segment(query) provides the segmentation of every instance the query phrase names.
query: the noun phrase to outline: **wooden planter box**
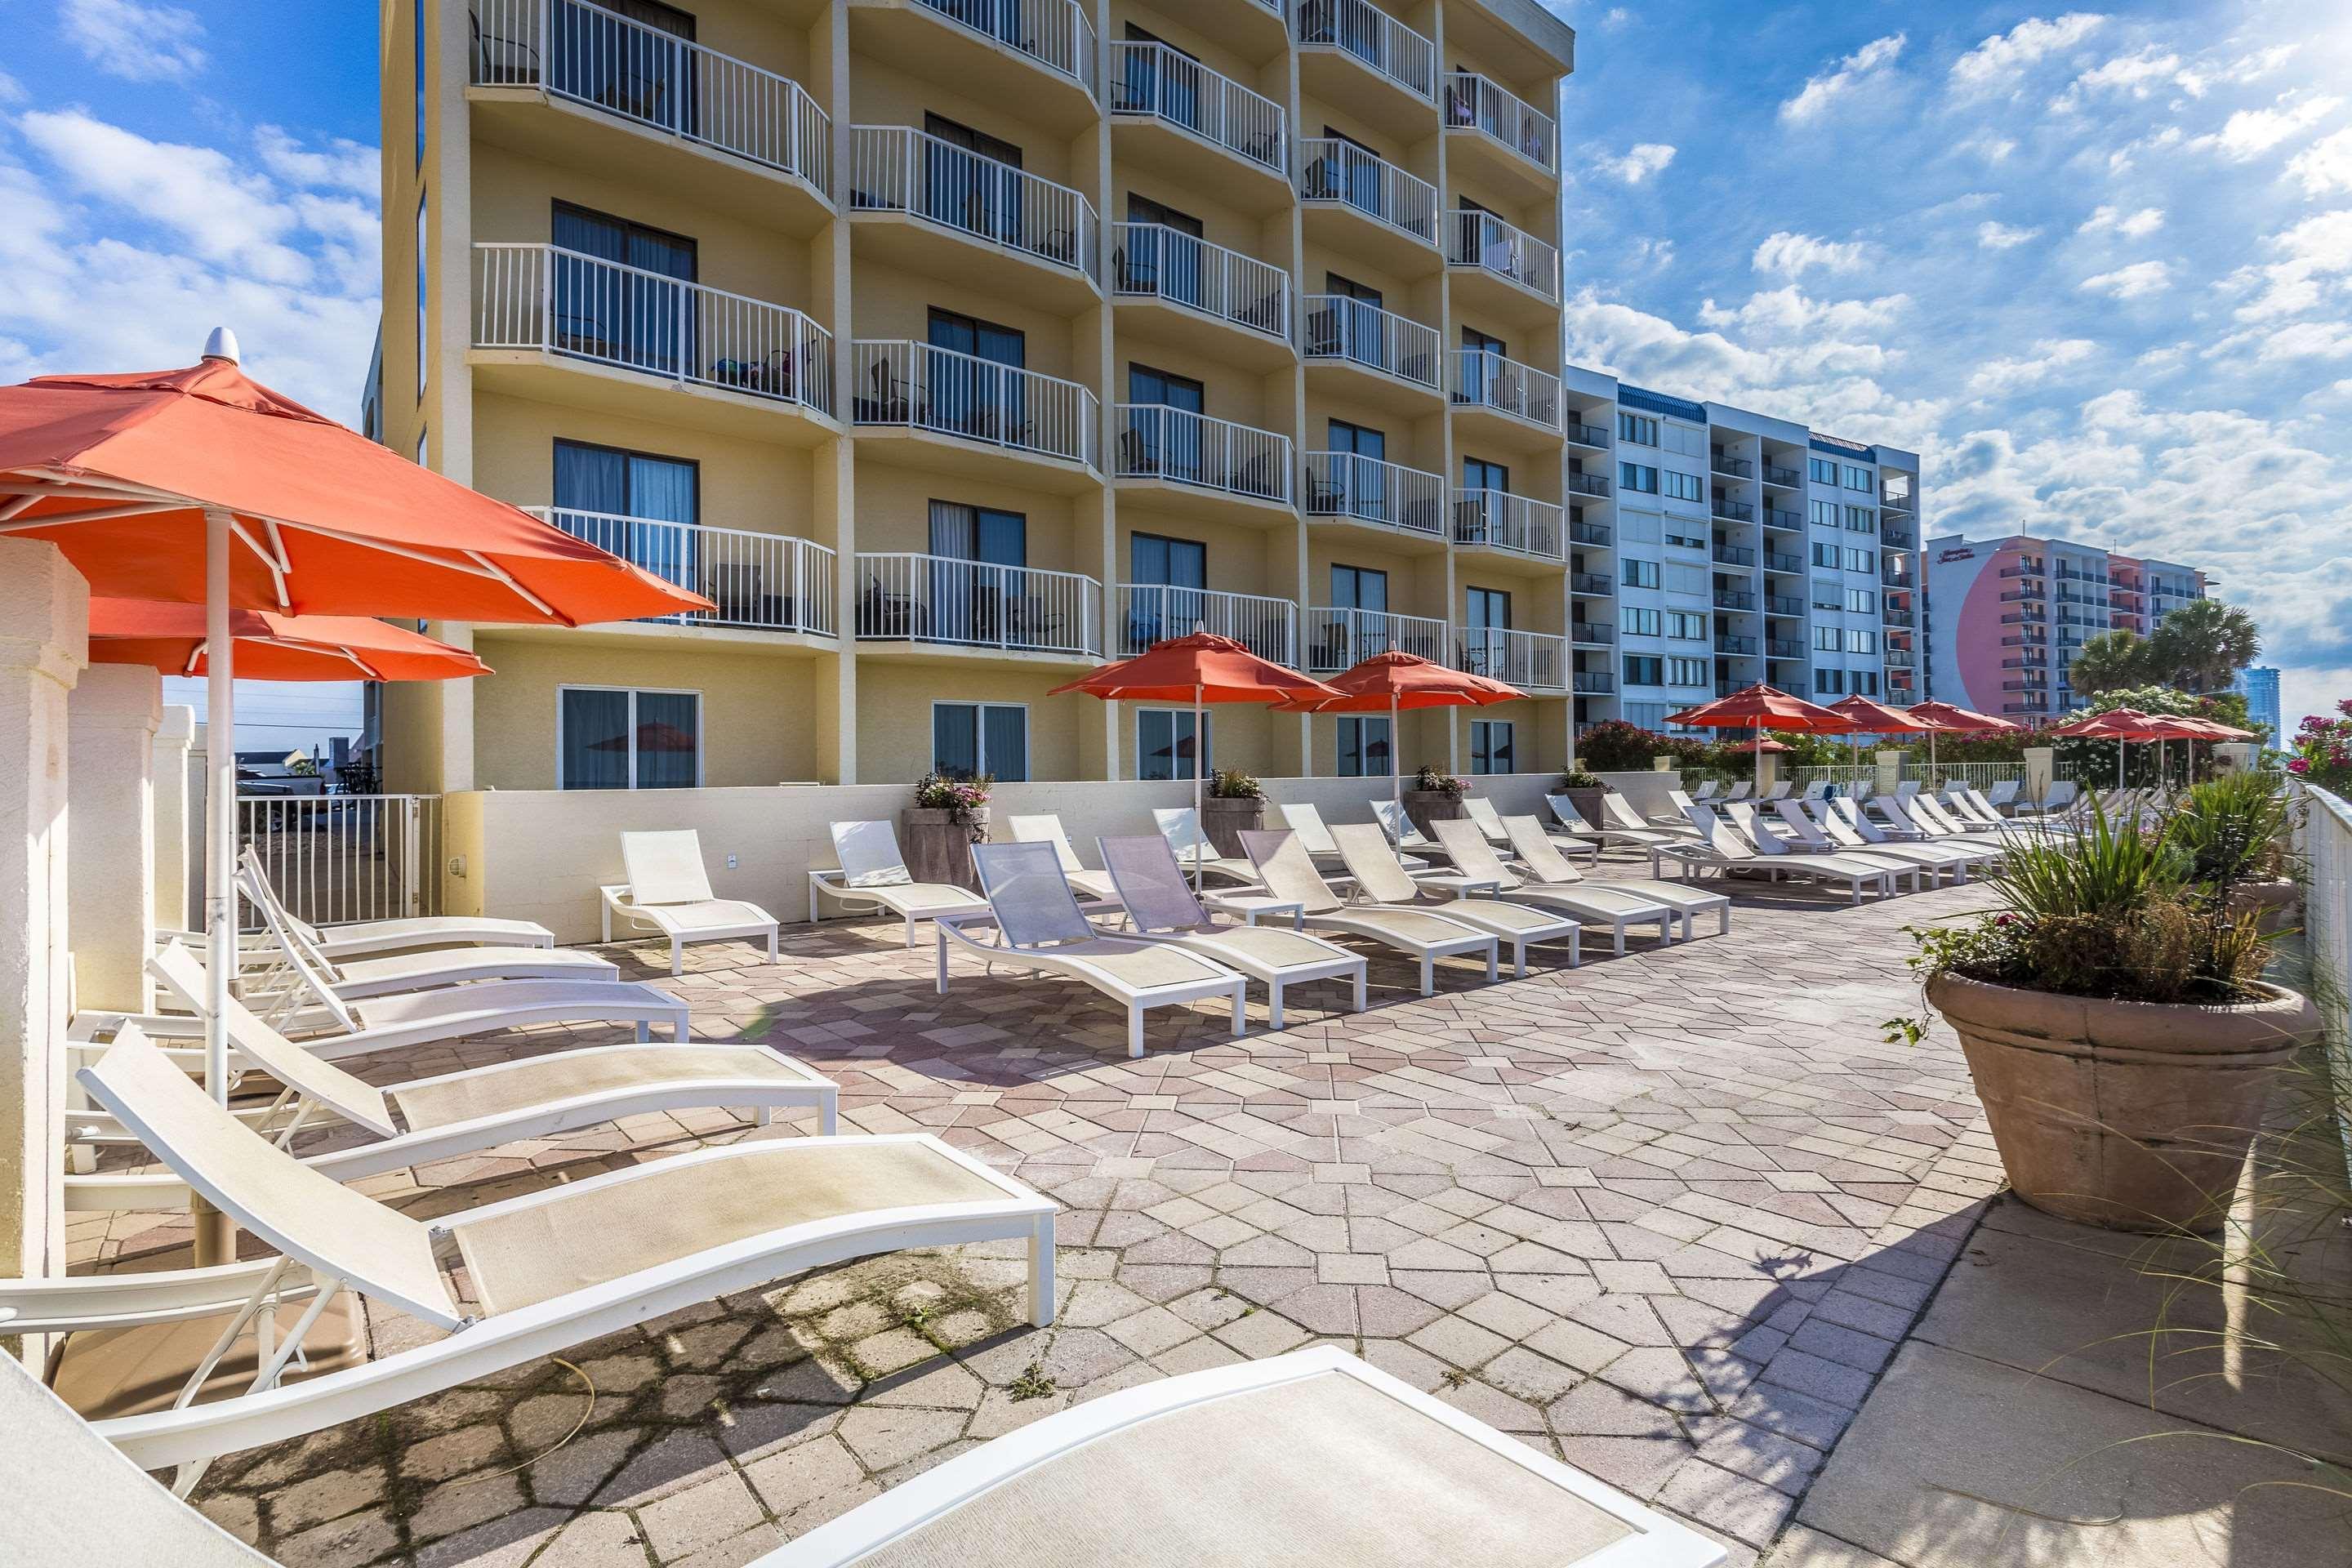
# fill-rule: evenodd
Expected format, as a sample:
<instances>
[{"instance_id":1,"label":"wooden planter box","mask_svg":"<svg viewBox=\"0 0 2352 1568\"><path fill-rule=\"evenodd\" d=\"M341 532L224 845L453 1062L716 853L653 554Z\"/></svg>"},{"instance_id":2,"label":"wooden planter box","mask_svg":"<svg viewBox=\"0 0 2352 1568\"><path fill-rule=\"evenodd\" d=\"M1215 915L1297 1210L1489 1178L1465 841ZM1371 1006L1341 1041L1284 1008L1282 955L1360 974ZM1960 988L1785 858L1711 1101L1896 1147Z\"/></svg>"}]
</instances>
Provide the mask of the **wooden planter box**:
<instances>
[{"instance_id":1,"label":"wooden planter box","mask_svg":"<svg viewBox=\"0 0 2352 1568\"><path fill-rule=\"evenodd\" d=\"M899 815L899 841L911 878L918 882L950 884L979 891L980 883L971 853L971 845L987 838L990 808L982 805L966 823L955 820L956 814L947 809L905 808Z\"/></svg>"},{"instance_id":2,"label":"wooden planter box","mask_svg":"<svg viewBox=\"0 0 2352 1568\"><path fill-rule=\"evenodd\" d=\"M1402 803L1408 817L1425 837L1435 837L1430 825L1435 821L1462 819L1466 816L1465 798L1442 791L1423 791L1409 789L1402 791Z\"/></svg>"},{"instance_id":3,"label":"wooden planter box","mask_svg":"<svg viewBox=\"0 0 2352 1568\"><path fill-rule=\"evenodd\" d=\"M1204 797L1202 804L1202 826L1214 848L1220 856L1246 858L1239 836L1242 831L1264 827L1267 805L1263 798L1230 798Z\"/></svg>"}]
</instances>

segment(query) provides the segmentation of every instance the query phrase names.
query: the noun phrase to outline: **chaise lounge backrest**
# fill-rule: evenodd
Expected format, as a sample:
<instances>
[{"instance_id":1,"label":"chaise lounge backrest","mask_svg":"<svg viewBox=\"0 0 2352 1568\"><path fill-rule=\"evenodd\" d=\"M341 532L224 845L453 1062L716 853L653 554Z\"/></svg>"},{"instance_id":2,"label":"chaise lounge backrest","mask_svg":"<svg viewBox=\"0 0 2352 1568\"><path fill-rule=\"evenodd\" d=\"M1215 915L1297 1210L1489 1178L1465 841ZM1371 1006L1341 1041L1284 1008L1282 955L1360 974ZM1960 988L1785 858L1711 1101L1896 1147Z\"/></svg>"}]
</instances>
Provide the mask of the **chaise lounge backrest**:
<instances>
[{"instance_id":1,"label":"chaise lounge backrest","mask_svg":"<svg viewBox=\"0 0 2352 1568\"><path fill-rule=\"evenodd\" d=\"M1094 940L1102 934L1085 920L1050 843L983 843L972 847L973 858L984 891L1006 942L1016 949Z\"/></svg>"},{"instance_id":2,"label":"chaise lounge backrest","mask_svg":"<svg viewBox=\"0 0 2352 1568\"><path fill-rule=\"evenodd\" d=\"M891 823L884 821L834 822L828 826L846 886L852 889L912 885L913 879L906 865Z\"/></svg>"},{"instance_id":3,"label":"chaise lounge backrest","mask_svg":"<svg viewBox=\"0 0 2352 1568\"><path fill-rule=\"evenodd\" d=\"M690 904L714 901L715 896L709 880L697 831L692 829L623 832L622 849L633 902L639 905Z\"/></svg>"}]
</instances>

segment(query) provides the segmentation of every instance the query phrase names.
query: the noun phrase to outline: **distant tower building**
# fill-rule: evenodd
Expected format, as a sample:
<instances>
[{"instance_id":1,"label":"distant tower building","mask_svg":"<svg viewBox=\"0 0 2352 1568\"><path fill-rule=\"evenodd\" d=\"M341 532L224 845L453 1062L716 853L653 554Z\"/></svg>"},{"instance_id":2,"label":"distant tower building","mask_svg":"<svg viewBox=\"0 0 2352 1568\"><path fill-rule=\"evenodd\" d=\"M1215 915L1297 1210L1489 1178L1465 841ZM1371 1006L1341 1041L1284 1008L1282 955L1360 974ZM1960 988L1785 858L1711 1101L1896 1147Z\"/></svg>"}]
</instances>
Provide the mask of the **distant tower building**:
<instances>
[{"instance_id":1,"label":"distant tower building","mask_svg":"<svg viewBox=\"0 0 2352 1568\"><path fill-rule=\"evenodd\" d=\"M2280 670L2274 667L2251 667L2242 670L2233 679L2231 689L2245 697L2251 723L2258 729L2267 729L2267 742L2274 747L2284 744L2280 691Z\"/></svg>"}]
</instances>

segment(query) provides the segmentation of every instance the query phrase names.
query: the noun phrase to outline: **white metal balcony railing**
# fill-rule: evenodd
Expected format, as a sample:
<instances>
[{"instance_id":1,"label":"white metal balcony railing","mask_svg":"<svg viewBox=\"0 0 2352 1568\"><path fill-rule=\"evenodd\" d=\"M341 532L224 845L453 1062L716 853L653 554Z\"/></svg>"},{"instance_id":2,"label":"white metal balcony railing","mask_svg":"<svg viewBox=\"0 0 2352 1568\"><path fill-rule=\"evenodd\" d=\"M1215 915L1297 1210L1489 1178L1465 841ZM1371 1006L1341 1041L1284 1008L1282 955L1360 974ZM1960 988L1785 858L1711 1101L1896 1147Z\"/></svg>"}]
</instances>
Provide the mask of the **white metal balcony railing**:
<instances>
[{"instance_id":1,"label":"white metal balcony railing","mask_svg":"<svg viewBox=\"0 0 2352 1568\"><path fill-rule=\"evenodd\" d=\"M1542 168L1556 173L1558 168L1558 136L1555 120L1490 79L1473 72L1455 71L1447 74L1444 109L1446 128L1477 131Z\"/></svg>"},{"instance_id":2,"label":"white metal balcony railing","mask_svg":"<svg viewBox=\"0 0 2352 1568\"><path fill-rule=\"evenodd\" d=\"M1439 386L1439 337L1438 330L1353 297L1313 293L1304 296L1304 353L1308 359L1343 360L1435 391Z\"/></svg>"},{"instance_id":3,"label":"white metal balcony railing","mask_svg":"<svg viewBox=\"0 0 2352 1568\"><path fill-rule=\"evenodd\" d=\"M1447 259L1452 266L1479 268L1523 286L1556 301L1559 299L1559 264L1558 248L1486 212L1465 208L1450 214L1450 233Z\"/></svg>"},{"instance_id":4,"label":"white metal balcony railing","mask_svg":"<svg viewBox=\"0 0 2352 1568\"><path fill-rule=\"evenodd\" d=\"M1454 493L1454 537L1456 543L1484 546L1550 561L1566 559L1565 510L1561 507L1523 496L1486 489L1456 489Z\"/></svg>"},{"instance_id":5,"label":"white metal balcony railing","mask_svg":"<svg viewBox=\"0 0 2352 1568\"><path fill-rule=\"evenodd\" d=\"M1086 195L908 126L858 125L851 127L850 206L860 212L900 212L1098 280L1099 235L1096 210Z\"/></svg>"},{"instance_id":6,"label":"white metal balcony railing","mask_svg":"<svg viewBox=\"0 0 2352 1568\"><path fill-rule=\"evenodd\" d=\"M1364 658L1393 649L1443 663L1447 646L1446 625L1443 620L1352 608L1314 607L1307 612L1307 665L1310 674L1345 670Z\"/></svg>"},{"instance_id":7,"label":"white metal balcony railing","mask_svg":"<svg viewBox=\"0 0 2352 1568\"><path fill-rule=\"evenodd\" d=\"M1303 201L1340 203L1434 247L1437 242L1438 194L1433 185L1350 142L1333 138L1302 138L1299 143L1299 192Z\"/></svg>"},{"instance_id":8,"label":"white metal balcony railing","mask_svg":"<svg viewBox=\"0 0 2352 1568\"><path fill-rule=\"evenodd\" d=\"M1554 376L1488 350L1463 349L1454 352L1454 383L1451 399L1455 405L1486 407L1556 432L1559 427L1559 381Z\"/></svg>"},{"instance_id":9,"label":"white metal balcony railing","mask_svg":"<svg viewBox=\"0 0 2352 1568\"><path fill-rule=\"evenodd\" d=\"M1287 437L1165 405L1118 404L1117 477L1162 479L1286 504L1291 500L1292 443Z\"/></svg>"},{"instance_id":10,"label":"white metal balcony railing","mask_svg":"<svg viewBox=\"0 0 2352 1568\"><path fill-rule=\"evenodd\" d=\"M1123 584L1117 588L1116 657L1134 657L1162 639L1190 635L1197 628L1240 642L1253 653L1283 665L1295 667L1298 607L1291 600L1174 585Z\"/></svg>"},{"instance_id":11,"label":"white metal balcony railing","mask_svg":"<svg viewBox=\"0 0 2352 1568\"><path fill-rule=\"evenodd\" d=\"M833 335L798 310L544 244L477 243L472 343L475 348L534 350L604 363L656 375L802 405L829 415L834 412Z\"/></svg>"},{"instance_id":12,"label":"white metal balcony railing","mask_svg":"<svg viewBox=\"0 0 2352 1568\"><path fill-rule=\"evenodd\" d=\"M1300 45L1334 47L1355 58L1391 80L1423 98L1434 100L1436 51L1433 42L1365 0L1298 0L1296 9L1296 37Z\"/></svg>"},{"instance_id":13,"label":"white metal balcony railing","mask_svg":"<svg viewBox=\"0 0 2352 1568\"><path fill-rule=\"evenodd\" d=\"M1443 539L1442 509L1445 485L1441 476L1350 453L1323 451L1306 453L1307 513L1311 516L1345 517Z\"/></svg>"},{"instance_id":14,"label":"white metal balcony railing","mask_svg":"<svg viewBox=\"0 0 2352 1568\"><path fill-rule=\"evenodd\" d=\"M1565 637L1512 629L1467 627L1457 629L1454 667L1524 689L1559 689L1567 687L1570 666L1570 645Z\"/></svg>"},{"instance_id":15,"label":"white metal balcony railing","mask_svg":"<svg viewBox=\"0 0 2352 1568\"><path fill-rule=\"evenodd\" d=\"M1286 115L1281 105L1160 42L1125 41L1113 43L1110 107L1114 113L1149 117L1174 125L1276 173L1286 173Z\"/></svg>"},{"instance_id":16,"label":"white metal balcony railing","mask_svg":"<svg viewBox=\"0 0 2352 1568\"><path fill-rule=\"evenodd\" d=\"M861 640L906 641L1099 658L1101 651L1102 588L1095 579L1079 574L917 553L857 553L856 558L856 637Z\"/></svg>"},{"instance_id":17,"label":"white metal balcony railing","mask_svg":"<svg viewBox=\"0 0 2352 1568\"><path fill-rule=\"evenodd\" d=\"M542 507L525 509L564 531L630 561L660 578L713 600L714 610L649 618L677 625L724 626L832 636L835 633L835 552L814 542L794 536L568 509Z\"/></svg>"},{"instance_id":18,"label":"white metal balcony railing","mask_svg":"<svg viewBox=\"0 0 2352 1568\"><path fill-rule=\"evenodd\" d=\"M919 5L1004 45L1093 90L1096 33L1087 9L1076 0L916 0Z\"/></svg>"},{"instance_id":19,"label":"white metal balcony railing","mask_svg":"<svg viewBox=\"0 0 2352 1568\"><path fill-rule=\"evenodd\" d=\"M791 79L582 0L472 0L471 72L475 85L529 87L655 128L698 144L798 176L824 191L831 165L831 120L806 91Z\"/></svg>"},{"instance_id":20,"label":"white metal balcony railing","mask_svg":"<svg viewBox=\"0 0 2352 1568\"><path fill-rule=\"evenodd\" d=\"M1286 270L1161 225L1123 222L1113 224L1113 289L1119 296L1159 298L1287 342L1291 335L1291 278Z\"/></svg>"},{"instance_id":21,"label":"white metal balcony railing","mask_svg":"<svg viewBox=\"0 0 2352 1568\"><path fill-rule=\"evenodd\" d=\"M990 445L1097 466L1098 405L1093 392L1079 384L996 363L959 352L910 342L858 340L853 342L854 422L860 426L907 426Z\"/></svg>"}]
</instances>

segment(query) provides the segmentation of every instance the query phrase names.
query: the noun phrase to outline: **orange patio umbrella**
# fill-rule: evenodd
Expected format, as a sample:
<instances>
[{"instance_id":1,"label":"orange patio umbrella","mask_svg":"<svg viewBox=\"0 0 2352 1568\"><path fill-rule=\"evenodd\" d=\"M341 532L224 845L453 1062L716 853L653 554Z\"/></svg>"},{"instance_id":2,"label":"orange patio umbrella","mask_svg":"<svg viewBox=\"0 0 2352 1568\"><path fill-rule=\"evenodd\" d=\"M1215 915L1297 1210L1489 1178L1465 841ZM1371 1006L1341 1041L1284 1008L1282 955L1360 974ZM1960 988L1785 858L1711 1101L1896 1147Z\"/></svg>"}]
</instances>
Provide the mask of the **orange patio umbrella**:
<instances>
[{"instance_id":1,"label":"orange patio umbrella","mask_svg":"<svg viewBox=\"0 0 2352 1568\"><path fill-rule=\"evenodd\" d=\"M1976 733L2020 731L2022 727L2006 720L1969 710L1947 702L1929 700L1910 705L1906 710L1913 717L1934 726L1927 731L1929 739L1931 773L1936 765L1936 736L1937 732Z\"/></svg>"},{"instance_id":2,"label":"orange patio umbrella","mask_svg":"<svg viewBox=\"0 0 2352 1568\"><path fill-rule=\"evenodd\" d=\"M2117 744L2116 789L2124 788L2126 749L2126 742L2147 743L2159 741L2169 733L2163 720L2135 709L2120 708L2090 714L2048 731L2054 737L2116 741Z\"/></svg>"},{"instance_id":3,"label":"orange patio umbrella","mask_svg":"<svg viewBox=\"0 0 2352 1568\"><path fill-rule=\"evenodd\" d=\"M209 827L207 1082L217 1096L226 1093L226 1002L235 957L234 608L289 614L383 615L575 625L710 608L709 603L589 543L428 470L248 379L238 367L235 335L216 329L198 365L149 373L53 375L0 389L0 534L54 542L99 595L206 605L208 721L224 742L212 747Z\"/></svg>"},{"instance_id":4,"label":"orange patio umbrella","mask_svg":"<svg viewBox=\"0 0 2352 1568\"><path fill-rule=\"evenodd\" d=\"M1858 767L1859 733L1895 734L1926 732L1931 736L1943 726L1929 718L1919 716L1916 707L1908 710L1889 707L1857 693L1829 706L1829 710L1840 714L1853 721L1856 727L1850 736L1854 765Z\"/></svg>"},{"instance_id":5,"label":"orange patio umbrella","mask_svg":"<svg viewBox=\"0 0 2352 1568\"><path fill-rule=\"evenodd\" d=\"M1669 716L1666 721L1694 727L1717 728L1749 728L1756 731L1755 751L1759 778L1764 742L1763 731L1768 729L1792 732L1846 733L1863 728L1842 714L1760 683L1710 702Z\"/></svg>"},{"instance_id":6,"label":"orange patio umbrella","mask_svg":"<svg viewBox=\"0 0 2352 1568\"><path fill-rule=\"evenodd\" d=\"M1416 655L1393 649L1364 658L1328 682L1332 696L1281 704L1278 710L1315 712L1387 712L1391 719L1390 745L1393 800L1402 805L1401 749L1397 715L1402 710L1440 707L1485 706L1524 698L1526 694L1505 683L1469 672L1455 670Z\"/></svg>"},{"instance_id":7,"label":"orange patio umbrella","mask_svg":"<svg viewBox=\"0 0 2352 1568\"><path fill-rule=\"evenodd\" d=\"M1336 696L1332 689L1303 674L1256 656L1238 641L1197 629L1190 636L1156 642L1139 656L1097 668L1087 675L1053 689L1047 695L1083 692L1108 700L1182 703L1192 707L1195 718L1193 777L1195 825L1200 825L1207 749L1198 743L1205 729L1205 706L1227 702L1272 703L1294 699ZM1199 880L1202 844L1196 838L1194 876Z\"/></svg>"},{"instance_id":8,"label":"orange patio umbrella","mask_svg":"<svg viewBox=\"0 0 2352 1568\"><path fill-rule=\"evenodd\" d=\"M411 680L467 678L493 673L476 655L398 626L364 616L286 616L239 609L230 615L239 678L288 681ZM97 663L150 666L163 674L191 676L206 673L206 609L201 605L93 597L89 614L90 659Z\"/></svg>"}]
</instances>

